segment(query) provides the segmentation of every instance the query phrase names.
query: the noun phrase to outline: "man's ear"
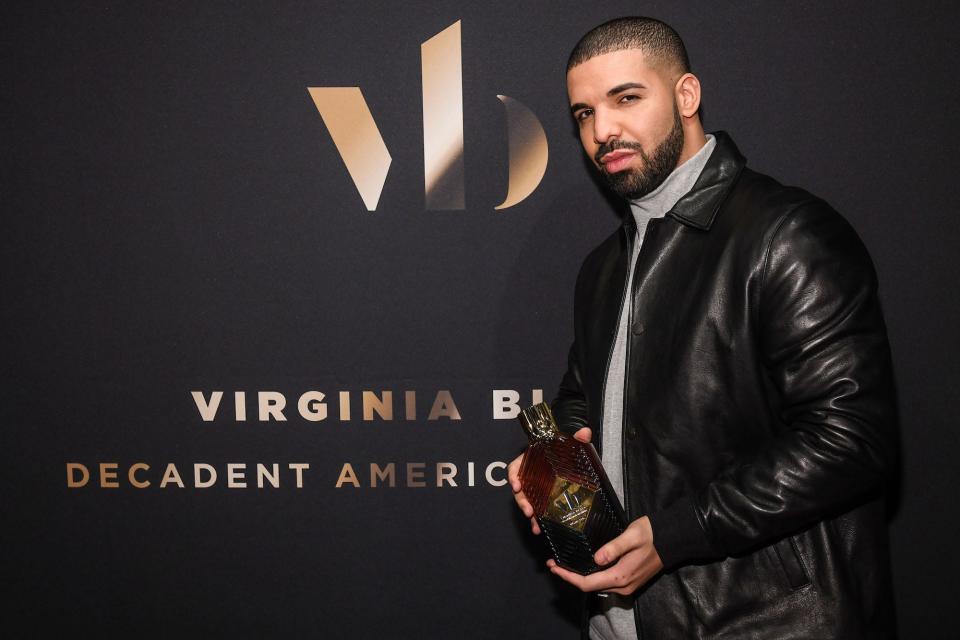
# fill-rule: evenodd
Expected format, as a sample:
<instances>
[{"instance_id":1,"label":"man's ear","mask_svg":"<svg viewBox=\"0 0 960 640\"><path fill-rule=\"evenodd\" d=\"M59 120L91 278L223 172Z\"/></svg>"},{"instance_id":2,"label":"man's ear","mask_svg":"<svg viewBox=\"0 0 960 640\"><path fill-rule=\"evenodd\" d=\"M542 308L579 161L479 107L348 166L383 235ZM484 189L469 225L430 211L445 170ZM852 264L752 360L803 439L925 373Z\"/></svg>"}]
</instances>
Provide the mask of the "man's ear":
<instances>
[{"instance_id":1,"label":"man's ear","mask_svg":"<svg viewBox=\"0 0 960 640\"><path fill-rule=\"evenodd\" d=\"M675 98L678 110L681 116L688 118L696 114L699 108L701 96L701 89L699 81L697 77L691 73L686 73L677 80L675 87Z\"/></svg>"}]
</instances>

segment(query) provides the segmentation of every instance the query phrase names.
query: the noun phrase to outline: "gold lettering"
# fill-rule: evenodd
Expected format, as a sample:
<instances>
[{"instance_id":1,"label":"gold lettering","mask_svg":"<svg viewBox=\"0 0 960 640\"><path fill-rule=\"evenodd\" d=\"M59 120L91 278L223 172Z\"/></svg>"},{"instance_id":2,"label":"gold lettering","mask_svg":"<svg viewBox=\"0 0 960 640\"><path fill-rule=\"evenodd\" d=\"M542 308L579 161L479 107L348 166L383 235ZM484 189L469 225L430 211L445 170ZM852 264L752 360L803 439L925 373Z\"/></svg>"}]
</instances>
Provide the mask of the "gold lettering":
<instances>
[{"instance_id":1,"label":"gold lettering","mask_svg":"<svg viewBox=\"0 0 960 640\"><path fill-rule=\"evenodd\" d=\"M457 21L421 44L422 111L424 163L424 191L426 208L434 210L463 210L465 206L465 182L461 21ZM365 99L359 87L308 87L308 91L368 211L374 211L378 204L392 160ZM509 170L507 194L497 210L514 206L528 197L540 185L548 164L548 144L542 125L530 109L514 98L498 95L506 110Z\"/></svg>"},{"instance_id":2,"label":"gold lettering","mask_svg":"<svg viewBox=\"0 0 960 640\"><path fill-rule=\"evenodd\" d=\"M378 480L380 481L387 480L389 488L395 487L395 463L388 463L385 468L381 469L377 463L370 463L370 475L371 487L373 488L377 487Z\"/></svg>"},{"instance_id":3,"label":"gold lettering","mask_svg":"<svg viewBox=\"0 0 960 640\"><path fill-rule=\"evenodd\" d=\"M425 487L424 474L425 463L416 463L408 462L406 465L407 487Z\"/></svg>"},{"instance_id":4,"label":"gold lettering","mask_svg":"<svg viewBox=\"0 0 960 640\"><path fill-rule=\"evenodd\" d=\"M176 483L179 488L186 488L174 463L169 463L166 468L160 483L160 488L164 488L171 482Z\"/></svg>"},{"instance_id":5,"label":"gold lettering","mask_svg":"<svg viewBox=\"0 0 960 640\"><path fill-rule=\"evenodd\" d=\"M437 487L442 487L445 480L450 486L454 487L458 486L454 479L457 473L457 468L455 464L450 462L439 462L436 466L436 475L437 473L436 484Z\"/></svg>"},{"instance_id":6,"label":"gold lettering","mask_svg":"<svg viewBox=\"0 0 960 640\"><path fill-rule=\"evenodd\" d=\"M88 483L90 476L89 471L86 466L80 463L66 463L67 481L67 488L78 488L83 487ZM76 471L80 471L80 479L76 479Z\"/></svg>"},{"instance_id":7,"label":"gold lettering","mask_svg":"<svg viewBox=\"0 0 960 640\"><path fill-rule=\"evenodd\" d=\"M132 465L131 466L128 471L128 479L130 484L138 489L147 488L151 484L149 480L139 481L136 477L136 472L141 469L147 471L151 468L148 464L140 462Z\"/></svg>"},{"instance_id":8,"label":"gold lettering","mask_svg":"<svg viewBox=\"0 0 960 640\"><path fill-rule=\"evenodd\" d=\"M119 484L117 481L117 471L118 463L99 463L100 479L100 484L101 488L119 488Z\"/></svg>"},{"instance_id":9,"label":"gold lettering","mask_svg":"<svg viewBox=\"0 0 960 640\"><path fill-rule=\"evenodd\" d=\"M537 117L524 105L515 99L504 95L498 95L499 100L505 105L507 116L509 176L508 192L503 202L494 209L501 210L514 206L528 197L539 185L546 171L548 160L548 148L546 135Z\"/></svg>"},{"instance_id":10,"label":"gold lettering","mask_svg":"<svg viewBox=\"0 0 960 640\"><path fill-rule=\"evenodd\" d=\"M363 405L363 421L372 421L374 411L378 414L381 419L389 421L393 419L392 391L382 391L382 397L378 397L373 391L363 391L362 395Z\"/></svg>"},{"instance_id":11,"label":"gold lettering","mask_svg":"<svg viewBox=\"0 0 960 640\"><path fill-rule=\"evenodd\" d=\"M344 463L339 477L336 484L336 488L341 488L344 484L348 482L358 489L360 484L354 471L350 463Z\"/></svg>"},{"instance_id":12,"label":"gold lettering","mask_svg":"<svg viewBox=\"0 0 960 640\"><path fill-rule=\"evenodd\" d=\"M324 394L318 391L308 391L301 395L298 404L298 410L301 416L306 420L315 422L325 420L328 414L326 404L322 402L324 399Z\"/></svg>"},{"instance_id":13,"label":"gold lettering","mask_svg":"<svg viewBox=\"0 0 960 640\"><path fill-rule=\"evenodd\" d=\"M444 415L452 420L460 420L461 418L450 391L446 390L440 390L436 395L434 402L429 413L428 420L435 420Z\"/></svg>"},{"instance_id":14,"label":"gold lettering","mask_svg":"<svg viewBox=\"0 0 960 640\"><path fill-rule=\"evenodd\" d=\"M340 421L350 421L351 416L350 409L350 395L349 391L341 391L339 394L339 399Z\"/></svg>"},{"instance_id":15,"label":"gold lettering","mask_svg":"<svg viewBox=\"0 0 960 640\"><path fill-rule=\"evenodd\" d=\"M308 91L368 211L376 210L392 159L359 87L309 87Z\"/></svg>"},{"instance_id":16,"label":"gold lettering","mask_svg":"<svg viewBox=\"0 0 960 640\"><path fill-rule=\"evenodd\" d=\"M422 70L425 194L427 208L434 210L461 210L465 208L465 187L461 45L461 22L457 21L421 45L421 66Z\"/></svg>"},{"instance_id":17,"label":"gold lettering","mask_svg":"<svg viewBox=\"0 0 960 640\"><path fill-rule=\"evenodd\" d=\"M407 390L405 393L405 419L409 421L416 420L416 392L412 390Z\"/></svg>"}]
</instances>

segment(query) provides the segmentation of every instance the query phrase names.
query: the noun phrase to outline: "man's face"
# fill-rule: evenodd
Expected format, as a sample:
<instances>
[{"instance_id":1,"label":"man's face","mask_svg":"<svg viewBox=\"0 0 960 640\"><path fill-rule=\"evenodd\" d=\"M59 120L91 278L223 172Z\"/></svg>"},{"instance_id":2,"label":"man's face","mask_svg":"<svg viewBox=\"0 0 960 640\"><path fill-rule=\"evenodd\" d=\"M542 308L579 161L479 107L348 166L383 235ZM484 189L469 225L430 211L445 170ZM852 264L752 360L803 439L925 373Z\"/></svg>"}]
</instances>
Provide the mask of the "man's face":
<instances>
[{"instance_id":1,"label":"man's face","mask_svg":"<svg viewBox=\"0 0 960 640\"><path fill-rule=\"evenodd\" d=\"M571 69L567 75L568 93L573 115L578 124L581 141L587 154L593 161L612 190L627 199L636 199L656 189L677 165L683 148L684 138L680 116L676 106L674 87L668 72L650 67L642 50L629 49L599 55Z\"/></svg>"}]
</instances>

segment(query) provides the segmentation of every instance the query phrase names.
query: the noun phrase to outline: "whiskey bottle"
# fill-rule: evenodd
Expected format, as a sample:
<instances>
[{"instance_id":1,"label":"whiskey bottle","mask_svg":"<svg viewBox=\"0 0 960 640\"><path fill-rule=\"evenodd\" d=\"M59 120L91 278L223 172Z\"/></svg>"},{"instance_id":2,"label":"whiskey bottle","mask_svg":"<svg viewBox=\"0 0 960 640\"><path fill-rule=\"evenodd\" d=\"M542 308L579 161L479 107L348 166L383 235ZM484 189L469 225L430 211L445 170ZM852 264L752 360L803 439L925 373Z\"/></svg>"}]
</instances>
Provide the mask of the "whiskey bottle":
<instances>
[{"instance_id":1,"label":"whiskey bottle","mask_svg":"<svg viewBox=\"0 0 960 640\"><path fill-rule=\"evenodd\" d=\"M593 561L593 555L602 546L623 532L627 525L626 516L611 486L595 448L559 431L549 406L543 402L522 411L518 417L530 441L519 472L523 492L533 508L536 520L545 536L557 564L572 571L585 575L604 569Z\"/></svg>"}]
</instances>

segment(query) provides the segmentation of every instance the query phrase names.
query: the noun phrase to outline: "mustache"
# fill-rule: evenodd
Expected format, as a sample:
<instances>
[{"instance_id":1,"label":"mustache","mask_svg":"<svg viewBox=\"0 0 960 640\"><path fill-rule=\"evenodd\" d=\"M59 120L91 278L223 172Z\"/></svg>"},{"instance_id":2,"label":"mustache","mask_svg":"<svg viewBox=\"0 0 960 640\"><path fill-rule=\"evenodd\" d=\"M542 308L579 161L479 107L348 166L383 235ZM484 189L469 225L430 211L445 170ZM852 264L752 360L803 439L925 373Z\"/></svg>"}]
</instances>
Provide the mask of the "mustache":
<instances>
[{"instance_id":1,"label":"mustache","mask_svg":"<svg viewBox=\"0 0 960 640\"><path fill-rule=\"evenodd\" d=\"M605 143L601 144L594 157L597 164L601 164L601 158L612 151L625 149L643 153L643 147L638 143L625 141L615 140L609 143Z\"/></svg>"}]
</instances>

